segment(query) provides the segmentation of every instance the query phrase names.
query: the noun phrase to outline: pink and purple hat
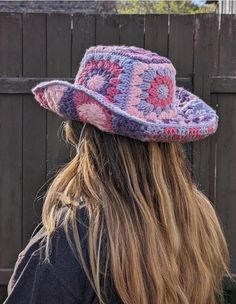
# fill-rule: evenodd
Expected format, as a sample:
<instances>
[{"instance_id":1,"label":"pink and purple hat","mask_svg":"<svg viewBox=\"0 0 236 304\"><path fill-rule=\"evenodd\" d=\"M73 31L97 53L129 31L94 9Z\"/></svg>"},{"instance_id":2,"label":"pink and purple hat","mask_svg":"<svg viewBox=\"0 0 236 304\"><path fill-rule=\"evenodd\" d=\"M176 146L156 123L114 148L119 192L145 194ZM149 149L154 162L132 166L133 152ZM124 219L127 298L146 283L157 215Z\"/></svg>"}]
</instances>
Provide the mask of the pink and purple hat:
<instances>
[{"instance_id":1,"label":"pink and purple hat","mask_svg":"<svg viewBox=\"0 0 236 304\"><path fill-rule=\"evenodd\" d=\"M216 132L219 118L215 110L198 97L181 87L176 87L176 71L170 60L148 50L132 46L99 46L88 47L81 62L74 84L65 81L55 80L40 83L32 89L36 99L43 107L56 113L67 120L75 120L91 124L103 131L126 136L143 141L182 141L182 142L199 140Z\"/></svg>"}]
</instances>

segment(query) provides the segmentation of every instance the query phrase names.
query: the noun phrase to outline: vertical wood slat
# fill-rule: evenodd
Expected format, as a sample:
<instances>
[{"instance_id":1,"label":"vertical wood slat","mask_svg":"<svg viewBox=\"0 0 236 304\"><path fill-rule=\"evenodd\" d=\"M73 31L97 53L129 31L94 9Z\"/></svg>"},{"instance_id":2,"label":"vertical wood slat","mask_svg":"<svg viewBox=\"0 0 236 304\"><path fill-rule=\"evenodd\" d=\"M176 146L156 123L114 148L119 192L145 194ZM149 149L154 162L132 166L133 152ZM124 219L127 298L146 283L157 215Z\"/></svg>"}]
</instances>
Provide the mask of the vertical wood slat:
<instances>
[{"instance_id":1,"label":"vertical wood slat","mask_svg":"<svg viewBox=\"0 0 236 304\"><path fill-rule=\"evenodd\" d=\"M235 40L236 34L236 16L235 14L230 16L228 15L222 15L221 25L220 38L219 64L219 71L220 75L236 76L236 39ZM224 51L227 50L227 52Z\"/></svg>"},{"instance_id":2,"label":"vertical wood slat","mask_svg":"<svg viewBox=\"0 0 236 304\"><path fill-rule=\"evenodd\" d=\"M21 39L22 35L22 18L21 14L1 13L1 18L0 29L1 33L0 56L0 77L18 77L22 76L22 43Z\"/></svg>"},{"instance_id":3,"label":"vertical wood slat","mask_svg":"<svg viewBox=\"0 0 236 304\"><path fill-rule=\"evenodd\" d=\"M236 125L236 111L235 104L236 94L217 94L218 113L220 118L219 123L219 128L216 134L217 143L216 178L216 206L224 227L231 258L231 271L236 274L236 233L236 210L235 206L236 188L235 184L236 176L236 163L235 159L236 143L236 135L235 131ZM223 15L221 21L219 44L219 60L218 75L236 76L236 44L234 38L236 34L236 15Z\"/></svg>"},{"instance_id":4,"label":"vertical wood slat","mask_svg":"<svg viewBox=\"0 0 236 304\"><path fill-rule=\"evenodd\" d=\"M123 45L131 46L144 47L144 16L140 15L120 15L120 44L125 44Z\"/></svg>"},{"instance_id":5,"label":"vertical wood slat","mask_svg":"<svg viewBox=\"0 0 236 304\"><path fill-rule=\"evenodd\" d=\"M231 258L231 271L236 274L236 233L235 235L236 227L236 210L235 205L236 189L235 185L236 175L236 163L235 159L236 143L236 133L233 131L236 127L236 115L235 100L236 96L232 94L218 94L218 113L220 117L220 124L216 135L217 137L217 154L216 185L216 208L223 224Z\"/></svg>"},{"instance_id":6,"label":"vertical wood slat","mask_svg":"<svg viewBox=\"0 0 236 304\"><path fill-rule=\"evenodd\" d=\"M193 35L194 31L193 27L194 23L194 15L170 15L170 25L169 44L169 48L168 53L171 60L177 71L177 75L183 77L192 76L193 58Z\"/></svg>"},{"instance_id":7,"label":"vertical wood slat","mask_svg":"<svg viewBox=\"0 0 236 304\"><path fill-rule=\"evenodd\" d=\"M47 76L55 78L60 77L71 77L71 16L64 14L52 14L47 16ZM63 120L52 112L48 111L47 114L47 178L51 178L55 173L58 167L64 164L68 159L68 152L65 143L60 139L59 141L60 134L59 129L62 125Z\"/></svg>"},{"instance_id":8,"label":"vertical wood slat","mask_svg":"<svg viewBox=\"0 0 236 304\"><path fill-rule=\"evenodd\" d=\"M15 263L17 255L21 249L22 239L22 221L21 217L22 207L22 97L19 95L3 95L0 96L0 136L1 140L0 159L0 166L1 170L0 181L0 214L1 218L0 225L0 284L6 283L11 273L11 269ZM19 77L22 75L22 18L20 14L16 14L0 13L0 76Z\"/></svg>"},{"instance_id":9,"label":"vertical wood slat","mask_svg":"<svg viewBox=\"0 0 236 304\"><path fill-rule=\"evenodd\" d=\"M145 48L157 53L158 54L162 56L168 56L168 15L156 15L150 14L152 15L145 15Z\"/></svg>"},{"instance_id":10,"label":"vertical wood slat","mask_svg":"<svg viewBox=\"0 0 236 304\"><path fill-rule=\"evenodd\" d=\"M26 244L35 226L41 217L41 208L42 200L36 200L36 197L40 192L41 196L43 191L38 192L45 182L46 172L46 110L38 105L32 95L23 95L23 208L22 212L23 222L23 247ZM23 77L46 77L46 16L42 14L23 14Z\"/></svg>"},{"instance_id":11,"label":"vertical wood slat","mask_svg":"<svg viewBox=\"0 0 236 304\"><path fill-rule=\"evenodd\" d=\"M91 46L95 44L95 15L75 14L73 16L73 22L72 43L72 77L75 77L78 71L80 63L86 49Z\"/></svg>"},{"instance_id":12,"label":"vertical wood slat","mask_svg":"<svg viewBox=\"0 0 236 304\"><path fill-rule=\"evenodd\" d=\"M193 59L193 48L194 26L194 15L170 15L170 26L168 52L168 56L172 62L176 69L176 75L183 77L192 77ZM186 143L184 146L189 160L192 164L193 156L193 143ZM192 87L190 84L190 87L185 87L192 92Z\"/></svg>"},{"instance_id":13,"label":"vertical wood slat","mask_svg":"<svg viewBox=\"0 0 236 304\"><path fill-rule=\"evenodd\" d=\"M100 44L107 45L118 45L119 43L119 16L117 15L96 15L96 45Z\"/></svg>"},{"instance_id":14,"label":"vertical wood slat","mask_svg":"<svg viewBox=\"0 0 236 304\"><path fill-rule=\"evenodd\" d=\"M210 79L212 74L216 74L218 53L218 23L217 16L211 15L197 15L195 19L195 30L194 53L194 93L203 99L207 103L211 104L210 91ZM215 150L215 135L211 136L202 141L195 142L193 146L193 160L195 177L199 184L202 191L212 200L214 200L214 184Z\"/></svg>"}]
</instances>

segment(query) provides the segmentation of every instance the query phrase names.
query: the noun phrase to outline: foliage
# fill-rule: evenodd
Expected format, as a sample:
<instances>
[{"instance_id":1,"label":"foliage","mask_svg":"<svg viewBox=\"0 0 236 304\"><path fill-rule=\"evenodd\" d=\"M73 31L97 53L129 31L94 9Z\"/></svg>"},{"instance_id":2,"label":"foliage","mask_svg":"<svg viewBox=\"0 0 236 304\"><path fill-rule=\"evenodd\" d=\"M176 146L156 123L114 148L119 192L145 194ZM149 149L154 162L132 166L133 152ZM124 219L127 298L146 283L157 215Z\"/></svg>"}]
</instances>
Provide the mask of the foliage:
<instances>
[{"instance_id":1,"label":"foliage","mask_svg":"<svg viewBox=\"0 0 236 304\"><path fill-rule=\"evenodd\" d=\"M184 14L207 13L214 13L216 10L216 6L214 3L205 5L199 6L195 4L191 1L184 0L180 1L169 1L149 0L143 1L145 0L118 0L116 2L117 12L120 14L150 14L159 13L180 14Z\"/></svg>"}]
</instances>

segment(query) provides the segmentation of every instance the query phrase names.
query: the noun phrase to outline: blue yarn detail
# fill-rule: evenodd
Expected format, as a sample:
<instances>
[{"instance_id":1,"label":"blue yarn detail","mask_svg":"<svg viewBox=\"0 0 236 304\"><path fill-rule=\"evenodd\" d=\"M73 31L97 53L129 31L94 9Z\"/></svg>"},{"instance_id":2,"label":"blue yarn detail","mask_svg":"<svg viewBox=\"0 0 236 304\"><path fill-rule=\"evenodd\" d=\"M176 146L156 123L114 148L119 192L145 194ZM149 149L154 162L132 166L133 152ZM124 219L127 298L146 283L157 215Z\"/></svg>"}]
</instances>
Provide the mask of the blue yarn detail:
<instances>
[{"instance_id":1,"label":"blue yarn detail","mask_svg":"<svg viewBox=\"0 0 236 304\"><path fill-rule=\"evenodd\" d=\"M174 78L175 76L174 72L172 70L165 67L166 68L160 67L159 67L157 71L157 74L163 76L167 76L171 78Z\"/></svg>"},{"instance_id":2,"label":"blue yarn detail","mask_svg":"<svg viewBox=\"0 0 236 304\"><path fill-rule=\"evenodd\" d=\"M97 61L104 60L108 60L111 62L115 62L119 64L123 67L123 66L132 65L135 61L132 59L126 57L126 56L110 54L108 53L96 53L94 54L90 54L86 55L86 56L83 61L82 59L83 64L85 64L90 61L93 60Z\"/></svg>"},{"instance_id":3,"label":"blue yarn detail","mask_svg":"<svg viewBox=\"0 0 236 304\"><path fill-rule=\"evenodd\" d=\"M123 94L118 94L114 96L114 99L118 106L123 110L126 108L127 100L127 94L125 93Z\"/></svg>"},{"instance_id":4,"label":"blue yarn detail","mask_svg":"<svg viewBox=\"0 0 236 304\"><path fill-rule=\"evenodd\" d=\"M96 60L100 60L101 58L102 57L98 54L96 52L93 56L93 59Z\"/></svg>"},{"instance_id":5,"label":"blue yarn detail","mask_svg":"<svg viewBox=\"0 0 236 304\"><path fill-rule=\"evenodd\" d=\"M112 128L115 133L125 136L128 136L134 138L134 139L145 140L146 135L147 137L147 131L146 133L147 126L144 125L134 121L128 119L117 114L115 115L113 115L112 122Z\"/></svg>"},{"instance_id":6,"label":"blue yarn detail","mask_svg":"<svg viewBox=\"0 0 236 304\"><path fill-rule=\"evenodd\" d=\"M119 79L121 82L125 82L125 81L129 80L130 75L129 75L128 71L127 74L124 70L124 74L123 72L119 77Z\"/></svg>"},{"instance_id":7,"label":"blue yarn detail","mask_svg":"<svg viewBox=\"0 0 236 304\"><path fill-rule=\"evenodd\" d=\"M73 101L73 96L74 88L70 86L64 94L60 101L59 110L60 113L67 119L77 120L78 118L77 111L75 105Z\"/></svg>"},{"instance_id":8,"label":"blue yarn detail","mask_svg":"<svg viewBox=\"0 0 236 304\"><path fill-rule=\"evenodd\" d=\"M200 120L197 116L195 119L194 117L192 121L195 123L199 123Z\"/></svg>"},{"instance_id":9,"label":"blue yarn detail","mask_svg":"<svg viewBox=\"0 0 236 304\"><path fill-rule=\"evenodd\" d=\"M119 89L120 93L113 97L119 107L122 109L125 109L128 99L130 87L130 85L134 64L137 62L133 59L122 55L107 54L101 53L97 53L95 54L88 54L86 57L87 63L91 60L108 60L111 62L116 62L120 65L122 69L122 73L120 74L118 78L121 82L117 85L117 89ZM104 75L104 71L102 68L94 69L90 74L88 73L89 76L96 74ZM97 92L103 95L106 96L105 86L102 90L101 90ZM87 80L84 85L87 86Z\"/></svg>"},{"instance_id":10,"label":"blue yarn detail","mask_svg":"<svg viewBox=\"0 0 236 304\"><path fill-rule=\"evenodd\" d=\"M118 88L121 93L126 93L127 94L129 90L129 87L124 85L125 84L121 83L117 85L117 90Z\"/></svg>"},{"instance_id":11,"label":"blue yarn detail","mask_svg":"<svg viewBox=\"0 0 236 304\"><path fill-rule=\"evenodd\" d=\"M135 51L135 47L117 46L116 45L112 52L109 49L108 53L104 47L103 50L97 50L93 47L87 52L86 56L89 54L99 53L103 54L104 57L106 55L104 54L109 54L121 56L125 56L131 58L135 60L138 60L142 62L151 63L166 63L171 64L171 62L168 58L162 57L161 56L157 57L157 54L152 52L147 53L143 53L143 50L139 49L140 50Z\"/></svg>"},{"instance_id":12,"label":"blue yarn detail","mask_svg":"<svg viewBox=\"0 0 236 304\"><path fill-rule=\"evenodd\" d=\"M159 107L156 107L154 110L154 112L158 115L160 115L162 111L163 110Z\"/></svg>"},{"instance_id":13,"label":"blue yarn detail","mask_svg":"<svg viewBox=\"0 0 236 304\"><path fill-rule=\"evenodd\" d=\"M152 80L157 76L156 71L152 68L149 69L144 71L143 76L143 81L148 81L148 82Z\"/></svg>"},{"instance_id":14,"label":"blue yarn detail","mask_svg":"<svg viewBox=\"0 0 236 304\"><path fill-rule=\"evenodd\" d=\"M118 105L121 109L125 110L125 109L127 105L129 95L130 87L131 80L134 66L133 63L133 61L127 61L128 63L123 66L123 70L121 75L119 76L119 80L121 81L117 86L120 92L120 94L117 94L114 98Z\"/></svg>"},{"instance_id":15,"label":"blue yarn detail","mask_svg":"<svg viewBox=\"0 0 236 304\"><path fill-rule=\"evenodd\" d=\"M140 95L140 97L142 100L146 100L147 97L148 99L149 95L148 93L144 91L144 93L143 91Z\"/></svg>"},{"instance_id":16,"label":"blue yarn detail","mask_svg":"<svg viewBox=\"0 0 236 304\"><path fill-rule=\"evenodd\" d=\"M143 115L147 115L149 114L153 111L154 107L153 105L146 102L147 101L142 100L137 106L137 108L138 110L143 112L145 114Z\"/></svg>"},{"instance_id":17,"label":"blue yarn detail","mask_svg":"<svg viewBox=\"0 0 236 304\"><path fill-rule=\"evenodd\" d=\"M143 82L142 84L141 82L140 88L143 90L148 90L151 86L151 84L147 82Z\"/></svg>"},{"instance_id":18,"label":"blue yarn detail","mask_svg":"<svg viewBox=\"0 0 236 304\"><path fill-rule=\"evenodd\" d=\"M169 91L168 86L164 84L160 84L157 88L157 95L160 100L166 99L168 95Z\"/></svg>"},{"instance_id":19,"label":"blue yarn detail","mask_svg":"<svg viewBox=\"0 0 236 304\"><path fill-rule=\"evenodd\" d=\"M103 95L106 95L107 88L110 87L109 83L104 84L103 87L97 92Z\"/></svg>"},{"instance_id":20,"label":"blue yarn detail","mask_svg":"<svg viewBox=\"0 0 236 304\"><path fill-rule=\"evenodd\" d=\"M162 126L158 124L147 124L145 125L143 124L126 117L123 117L116 113L117 114L113 115L112 122L112 128L114 133L129 137L143 141L149 141L152 136L159 139L160 140L167 141L171 140L172 136L171 134L165 134L164 131L166 127L167 126ZM189 129L181 129L177 127L176 126L177 134L182 135L188 135L189 133ZM202 134L207 134L207 128L203 128L202 132L204 133ZM166 119L165 122L169 121L170 120Z\"/></svg>"},{"instance_id":21,"label":"blue yarn detail","mask_svg":"<svg viewBox=\"0 0 236 304\"><path fill-rule=\"evenodd\" d=\"M103 67L99 68L98 67L94 69L89 71L87 75L86 74L85 78L88 79L93 76L98 74L101 75L105 75L103 76L110 75L111 75L111 72L108 71L104 68Z\"/></svg>"}]
</instances>

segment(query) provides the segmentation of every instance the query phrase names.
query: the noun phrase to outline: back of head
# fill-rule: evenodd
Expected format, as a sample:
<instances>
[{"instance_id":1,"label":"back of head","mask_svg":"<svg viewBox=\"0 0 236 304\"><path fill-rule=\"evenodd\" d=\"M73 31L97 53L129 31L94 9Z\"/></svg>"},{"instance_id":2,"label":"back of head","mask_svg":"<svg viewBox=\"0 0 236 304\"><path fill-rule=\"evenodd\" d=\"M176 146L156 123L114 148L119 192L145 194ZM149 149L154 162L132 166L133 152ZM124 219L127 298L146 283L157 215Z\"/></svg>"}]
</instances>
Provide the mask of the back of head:
<instances>
[{"instance_id":1,"label":"back of head","mask_svg":"<svg viewBox=\"0 0 236 304\"><path fill-rule=\"evenodd\" d=\"M143 142L130 138L104 132L89 124L83 125L70 119L65 126L66 137L68 142L75 146L75 156L59 173L48 190L43 211L43 222L49 238L55 229L58 210L65 205L69 207L64 220L65 227L69 224L75 225L75 211L82 203L87 206L89 217L89 251L92 274L90 280L102 304L107 302L106 293L100 279L101 275L106 279L106 271L110 273L119 296L124 304L213 304L221 298L221 283L223 275L227 272L228 254L226 243L216 214L210 202L204 194L200 192L191 177L183 145L177 142ZM74 241L81 256L78 236L75 230ZM106 254L106 263L101 263L101 255Z\"/></svg>"}]
</instances>

